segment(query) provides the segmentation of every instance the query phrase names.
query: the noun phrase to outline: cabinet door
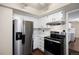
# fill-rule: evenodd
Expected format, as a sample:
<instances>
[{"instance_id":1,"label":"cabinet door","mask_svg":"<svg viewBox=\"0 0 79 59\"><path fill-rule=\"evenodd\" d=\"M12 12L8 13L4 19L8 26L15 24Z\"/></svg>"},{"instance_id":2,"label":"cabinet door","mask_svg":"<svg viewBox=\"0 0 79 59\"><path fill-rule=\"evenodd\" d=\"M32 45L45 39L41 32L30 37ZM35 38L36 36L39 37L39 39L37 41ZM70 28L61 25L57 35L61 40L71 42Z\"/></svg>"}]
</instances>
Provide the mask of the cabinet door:
<instances>
[{"instance_id":1,"label":"cabinet door","mask_svg":"<svg viewBox=\"0 0 79 59\"><path fill-rule=\"evenodd\" d=\"M38 28L38 21L36 20L34 20L34 28Z\"/></svg>"},{"instance_id":2,"label":"cabinet door","mask_svg":"<svg viewBox=\"0 0 79 59\"><path fill-rule=\"evenodd\" d=\"M35 19L34 22L34 28L42 28L40 27L41 23L41 20L37 19Z\"/></svg>"},{"instance_id":3,"label":"cabinet door","mask_svg":"<svg viewBox=\"0 0 79 59\"><path fill-rule=\"evenodd\" d=\"M38 48L39 44L39 37L34 37L33 40L33 49L34 49Z\"/></svg>"},{"instance_id":4,"label":"cabinet door","mask_svg":"<svg viewBox=\"0 0 79 59\"><path fill-rule=\"evenodd\" d=\"M39 43L39 49L44 52L44 38L40 38Z\"/></svg>"},{"instance_id":5,"label":"cabinet door","mask_svg":"<svg viewBox=\"0 0 79 59\"><path fill-rule=\"evenodd\" d=\"M44 23L46 22L45 19L47 18L43 17L41 18L40 19L40 27L42 28L46 28L46 24Z\"/></svg>"},{"instance_id":6,"label":"cabinet door","mask_svg":"<svg viewBox=\"0 0 79 59\"><path fill-rule=\"evenodd\" d=\"M12 9L11 9L4 7L0 6L0 55L11 55L12 53L12 16L13 14L12 11L13 13Z\"/></svg>"},{"instance_id":7,"label":"cabinet door","mask_svg":"<svg viewBox=\"0 0 79 59\"><path fill-rule=\"evenodd\" d=\"M48 22L52 22L50 16L49 18L50 15L46 16L41 18L41 27L44 28L51 28L46 25Z\"/></svg>"}]
</instances>

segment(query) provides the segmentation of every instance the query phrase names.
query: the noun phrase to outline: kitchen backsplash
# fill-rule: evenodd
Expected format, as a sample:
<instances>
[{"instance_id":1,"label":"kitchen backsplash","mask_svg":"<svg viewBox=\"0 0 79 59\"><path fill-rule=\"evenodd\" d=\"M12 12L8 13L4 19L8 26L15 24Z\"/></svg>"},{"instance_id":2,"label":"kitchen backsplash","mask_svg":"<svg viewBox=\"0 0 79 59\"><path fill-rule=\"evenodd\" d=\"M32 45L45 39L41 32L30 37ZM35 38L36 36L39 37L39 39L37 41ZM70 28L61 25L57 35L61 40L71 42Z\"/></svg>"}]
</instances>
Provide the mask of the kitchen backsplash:
<instances>
[{"instance_id":1,"label":"kitchen backsplash","mask_svg":"<svg viewBox=\"0 0 79 59\"><path fill-rule=\"evenodd\" d=\"M51 31L56 31L63 32L61 31L65 30L65 25L60 25L56 26L52 26Z\"/></svg>"},{"instance_id":2,"label":"kitchen backsplash","mask_svg":"<svg viewBox=\"0 0 79 59\"><path fill-rule=\"evenodd\" d=\"M53 26L49 29L48 30L46 29L34 29L33 36L34 37L39 37L50 36L50 31L56 31L61 32L65 29L65 25L60 25L58 26Z\"/></svg>"},{"instance_id":3,"label":"kitchen backsplash","mask_svg":"<svg viewBox=\"0 0 79 59\"><path fill-rule=\"evenodd\" d=\"M43 29L37 30L39 29L35 30L34 29L33 36L34 37L40 37L49 36L50 34L50 29L48 30Z\"/></svg>"}]
</instances>

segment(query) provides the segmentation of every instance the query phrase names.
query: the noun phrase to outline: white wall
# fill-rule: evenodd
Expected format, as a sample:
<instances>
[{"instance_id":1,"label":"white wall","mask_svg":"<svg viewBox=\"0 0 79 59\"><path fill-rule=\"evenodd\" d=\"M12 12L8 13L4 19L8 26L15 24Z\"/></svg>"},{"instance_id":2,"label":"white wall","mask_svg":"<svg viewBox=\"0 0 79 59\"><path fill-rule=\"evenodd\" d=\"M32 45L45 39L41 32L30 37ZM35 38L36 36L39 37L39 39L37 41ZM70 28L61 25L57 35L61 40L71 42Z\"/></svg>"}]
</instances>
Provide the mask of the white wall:
<instances>
[{"instance_id":1,"label":"white wall","mask_svg":"<svg viewBox=\"0 0 79 59\"><path fill-rule=\"evenodd\" d=\"M68 14L69 20L72 21L79 21L79 10L75 11L74 11Z\"/></svg>"},{"instance_id":2,"label":"white wall","mask_svg":"<svg viewBox=\"0 0 79 59\"><path fill-rule=\"evenodd\" d=\"M0 55L11 55L12 53L12 9L10 9L0 6Z\"/></svg>"},{"instance_id":3,"label":"white wall","mask_svg":"<svg viewBox=\"0 0 79 59\"><path fill-rule=\"evenodd\" d=\"M75 32L76 38L79 38L79 9L77 9L70 11L70 13L68 15L68 19L70 23L71 21L71 27L74 28L75 28Z\"/></svg>"},{"instance_id":4,"label":"white wall","mask_svg":"<svg viewBox=\"0 0 79 59\"><path fill-rule=\"evenodd\" d=\"M72 24L71 22L72 28L75 28L75 37L78 38L79 38L79 22L73 22Z\"/></svg>"}]
</instances>

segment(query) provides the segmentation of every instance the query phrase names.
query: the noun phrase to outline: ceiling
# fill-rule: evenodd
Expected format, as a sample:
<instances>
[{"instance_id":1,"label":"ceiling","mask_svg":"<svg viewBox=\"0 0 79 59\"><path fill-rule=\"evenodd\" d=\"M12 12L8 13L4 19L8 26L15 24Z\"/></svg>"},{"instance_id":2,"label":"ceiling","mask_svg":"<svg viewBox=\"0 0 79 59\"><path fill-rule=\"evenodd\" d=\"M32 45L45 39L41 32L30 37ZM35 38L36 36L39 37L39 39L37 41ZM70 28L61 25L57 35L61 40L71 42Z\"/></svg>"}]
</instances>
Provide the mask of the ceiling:
<instances>
[{"instance_id":1,"label":"ceiling","mask_svg":"<svg viewBox=\"0 0 79 59\"><path fill-rule=\"evenodd\" d=\"M24 7L28 7L28 6L35 9L40 10L47 10L48 8L51 4L49 3L23 3L24 5Z\"/></svg>"},{"instance_id":2,"label":"ceiling","mask_svg":"<svg viewBox=\"0 0 79 59\"><path fill-rule=\"evenodd\" d=\"M25 10L27 10L29 13L37 15L43 15L49 13L51 11L55 10L64 6L68 5L70 3L23 3L24 6L23 6Z\"/></svg>"},{"instance_id":3,"label":"ceiling","mask_svg":"<svg viewBox=\"0 0 79 59\"><path fill-rule=\"evenodd\" d=\"M27 12L33 15L41 16L42 15L48 14L48 13L57 9L65 6L69 4L70 3L3 3L1 4L12 8L13 8L24 11L25 12Z\"/></svg>"}]
</instances>

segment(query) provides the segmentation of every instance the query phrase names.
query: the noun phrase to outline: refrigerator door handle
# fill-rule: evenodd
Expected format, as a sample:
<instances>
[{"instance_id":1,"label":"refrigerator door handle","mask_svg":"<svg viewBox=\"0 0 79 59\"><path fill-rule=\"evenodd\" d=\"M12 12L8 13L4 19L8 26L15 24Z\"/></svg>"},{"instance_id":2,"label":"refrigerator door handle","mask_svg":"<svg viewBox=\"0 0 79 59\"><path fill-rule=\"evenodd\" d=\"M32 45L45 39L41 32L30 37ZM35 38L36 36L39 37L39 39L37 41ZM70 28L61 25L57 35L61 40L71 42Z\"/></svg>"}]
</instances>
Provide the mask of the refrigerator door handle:
<instances>
[{"instance_id":1,"label":"refrigerator door handle","mask_svg":"<svg viewBox=\"0 0 79 59\"><path fill-rule=\"evenodd\" d=\"M25 35L23 33L22 38L22 44L26 43L25 42Z\"/></svg>"}]
</instances>

